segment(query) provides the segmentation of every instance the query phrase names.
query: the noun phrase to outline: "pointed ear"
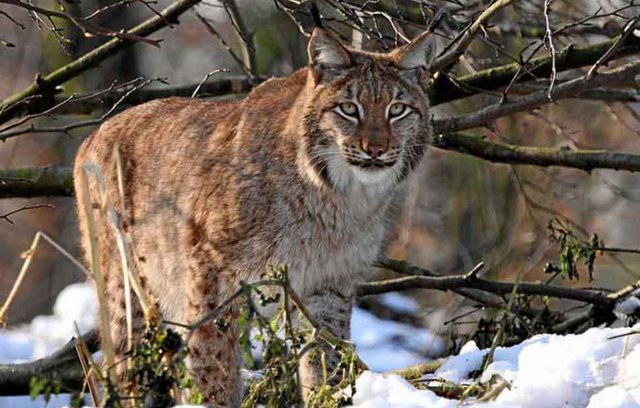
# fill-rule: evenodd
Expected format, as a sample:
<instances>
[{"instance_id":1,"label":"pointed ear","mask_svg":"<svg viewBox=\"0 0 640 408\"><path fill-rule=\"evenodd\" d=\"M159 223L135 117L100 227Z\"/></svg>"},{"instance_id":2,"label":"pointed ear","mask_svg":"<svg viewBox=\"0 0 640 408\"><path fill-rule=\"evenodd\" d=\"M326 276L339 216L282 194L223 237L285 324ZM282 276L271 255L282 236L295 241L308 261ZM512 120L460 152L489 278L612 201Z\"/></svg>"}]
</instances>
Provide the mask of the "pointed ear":
<instances>
[{"instance_id":1,"label":"pointed ear","mask_svg":"<svg viewBox=\"0 0 640 408\"><path fill-rule=\"evenodd\" d=\"M321 74L326 69L333 69L348 68L351 64L351 59L349 53L339 42L333 35L324 29L316 28L313 32L308 44L308 52L309 64L316 74Z\"/></svg>"},{"instance_id":2,"label":"pointed ear","mask_svg":"<svg viewBox=\"0 0 640 408\"><path fill-rule=\"evenodd\" d=\"M430 32L424 32L408 44L395 50L393 53L397 65L402 69L412 69L420 67L428 68L431 64L435 55L435 36Z\"/></svg>"}]
</instances>

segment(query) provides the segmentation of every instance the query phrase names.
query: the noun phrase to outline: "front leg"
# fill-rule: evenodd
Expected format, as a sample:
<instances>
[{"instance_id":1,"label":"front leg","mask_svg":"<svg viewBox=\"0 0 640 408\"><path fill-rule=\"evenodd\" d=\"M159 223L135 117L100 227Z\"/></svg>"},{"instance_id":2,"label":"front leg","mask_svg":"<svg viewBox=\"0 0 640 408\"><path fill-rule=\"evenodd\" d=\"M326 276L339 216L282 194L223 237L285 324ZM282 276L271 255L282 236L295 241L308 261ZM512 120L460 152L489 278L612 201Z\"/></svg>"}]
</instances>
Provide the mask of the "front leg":
<instances>
[{"instance_id":1,"label":"front leg","mask_svg":"<svg viewBox=\"0 0 640 408\"><path fill-rule=\"evenodd\" d=\"M311 295L302 299L303 304L320 326L329 330L341 339L348 340L350 333L350 322L352 306L352 297L333 291L328 291ZM300 367L300 378L303 398L306 401L311 390L315 387L322 385L323 375L320 357L320 353L307 353L301 358ZM327 369L327 374L331 374L340 361L340 353L332 347L319 339L320 349L325 354ZM337 384L342 378L329 378L329 384Z\"/></svg>"}]
</instances>

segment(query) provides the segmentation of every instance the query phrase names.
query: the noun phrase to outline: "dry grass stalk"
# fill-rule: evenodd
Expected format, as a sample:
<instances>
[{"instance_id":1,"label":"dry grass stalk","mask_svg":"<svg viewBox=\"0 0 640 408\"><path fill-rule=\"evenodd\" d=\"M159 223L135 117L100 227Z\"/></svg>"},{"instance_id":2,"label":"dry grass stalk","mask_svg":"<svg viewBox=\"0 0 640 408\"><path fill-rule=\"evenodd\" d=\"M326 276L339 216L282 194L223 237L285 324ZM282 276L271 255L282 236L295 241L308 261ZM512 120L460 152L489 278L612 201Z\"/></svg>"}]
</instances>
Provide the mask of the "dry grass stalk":
<instances>
[{"instance_id":1,"label":"dry grass stalk","mask_svg":"<svg viewBox=\"0 0 640 408\"><path fill-rule=\"evenodd\" d=\"M138 298L141 307L147 320L153 320L157 318L157 308L149 293L144 289L136 266L132 258L133 249L127 242L131 240L124 232L122 227L120 218L113 204L109 199L106 193L106 183L105 178L100 168L94 164L84 164L85 168L89 169L94 174L99 191L101 206L101 212L107 219L115 235L117 247L121 257L123 272L125 275L125 286L128 282ZM116 171L122 211L124 214L124 190L122 178L122 169L120 155L116 146L114 152L114 158L110 166L111 169Z\"/></svg>"},{"instance_id":2,"label":"dry grass stalk","mask_svg":"<svg viewBox=\"0 0 640 408\"><path fill-rule=\"evenodd\" d=\"M85 342L80 334L78 334L75 347L85 378L85 383L88 388L94 407L100 406L100 401L99 394L95 378L95 375L100 376L100 372L97 366L93 360ZM75 331L78 331L77 326Z\"/></svg>"},{"instance_id":3,"label":"dry grass stalk","mask_svg":"<svg viewBox=\"0 0 640 408\"><path fill-rule=\"evenodd\" d=\"M5 325L6 323L5 319L9 309L15 298L30 266L36 250L41 239L43 239L51 245L89 277L91 277L91 273L76 259L73 256L54 240L42 231L38 231L35 235L31 245L28 250L22 254L24 261L17 278L6 300L0 309L0 325Z\"/></svg>"},{"instance_id":4,"label":"dry grass stalk","mask_svg":"<svg viewBox=\"0 0 640 408\"><path fill-rule=\"evenodd\" d=\"M84 171L80 173L80 181L81 189L80 193L84 208L86 212L85 216L87 221L87 225L89 237L89 255L91 270L96 287L96 291L99 309L101 331L102 333L102 348L106 367L113 367L115 362L114 351L109 321L110 321L110 314L108 305L105 298L105 284L103 275L100 266L100 262L97 237L98 233L96 221L93 217L93 210L88 185L88 170L84 167Z\"/></svg>"}]
</instances>

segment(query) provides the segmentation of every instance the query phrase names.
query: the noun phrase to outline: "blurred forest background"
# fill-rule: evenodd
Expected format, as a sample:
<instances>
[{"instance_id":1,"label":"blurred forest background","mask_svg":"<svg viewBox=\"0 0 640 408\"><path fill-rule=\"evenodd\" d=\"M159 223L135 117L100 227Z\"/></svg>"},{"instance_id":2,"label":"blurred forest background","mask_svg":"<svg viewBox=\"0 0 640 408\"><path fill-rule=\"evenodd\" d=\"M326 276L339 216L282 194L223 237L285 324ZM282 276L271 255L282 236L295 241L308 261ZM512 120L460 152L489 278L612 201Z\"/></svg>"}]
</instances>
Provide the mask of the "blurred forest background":
<instances>
[{"instance_id":1,"label":"blurred forest background","mask_svg":"<svg viewBox=\"0 0 640 408\"><path fill-rule=\"evenodd\" d=\"M412 182L404 214L389 255L443 274L463 273L483 260L489 277L508 279L521 273L524 280L546 279L545 264L559 261L559 247L549 241L548 221L559 218L585 240L594 232L610 247L640 248L640 176L631 172L605 169L586 172L577 169L492 163L470 155L430 148L424 167ZM59 95L83 94L141 78L154 80L144 89L165 89L200 83L213 71L207 82L246 75L247 69L239 64L246 49L229 14L228 3L237 8L255 51L248 60L251 77L284 76L307 64L305 31L312 29L311 17L297 1L244 0L235 2L207 0L178 18L181 22L147 37L163 41L157 46L140 41L64 84ZM552 48L583 47L616 38L640 11L640 6L628 0L568 0L560 1L517 1L497 12L452 71L457 75L470 75L485 68L549 54ZM636 79L634 95L619 99L605 91L589 98L561 100L535 110L508 115L472 133L494 141L523 145L640 152L640 96ZM472 21L491 1L442 0L386 1L334 1L318 2L324 18L347 42L373 50L401 43L430 26L438 34L439 49L449 42L460 28ZM70 62L109 39L99 35L87 37L69 21L57 18L52 32L51 20L0 0L0 99L4 99L30 85L38 74L46 74ZM8 221L0 219L0 300L6 297L22 265L21 253L29 248L36 232L42 230L79 258L75 206L71 197L38 197L29 199L5 198L0 201L0 215L27 205L53 204L56 208L40 208L17 213ZM9 315L9 324L24 322L39 314L48 313L57 293L69 283L84 279L82 273L51 247L42 244ZM4 169L28 168L53 164L70 167L80 142L96 127L86 126L64 132L28 133L5 139L0 145L0 166ZM598 259L592 284L584 273L577 285L615 288L640 279L640 254L608 253ZM461 298L449 293L416 290L411 294L426 307L414 324L429 326L436 333L447 329L441 323L460 313ZM115 32L138 23L171 3L165 0L151 2L139 0L104 10L92 22ZM467 113L499 101L503 94L498 90L436 106L436 118ZM36 5L82 17L119 1L112 0L42 1ZM88 114L42 115L32 121L34 127L58 127L100 117L109 106ZM360 8L359 17L368 31L357 31L340 8L351 4ZM558 82L585 73L588 68L558 73ZM638 58L637 54L608 64L609 69ZM549 26L563 31L554 34L551 49L546 33ZM539 86L549 86L548 75L535 82ZM515 94L527 92L526 87L513 86Z\"/></svg>"}]
</instances>

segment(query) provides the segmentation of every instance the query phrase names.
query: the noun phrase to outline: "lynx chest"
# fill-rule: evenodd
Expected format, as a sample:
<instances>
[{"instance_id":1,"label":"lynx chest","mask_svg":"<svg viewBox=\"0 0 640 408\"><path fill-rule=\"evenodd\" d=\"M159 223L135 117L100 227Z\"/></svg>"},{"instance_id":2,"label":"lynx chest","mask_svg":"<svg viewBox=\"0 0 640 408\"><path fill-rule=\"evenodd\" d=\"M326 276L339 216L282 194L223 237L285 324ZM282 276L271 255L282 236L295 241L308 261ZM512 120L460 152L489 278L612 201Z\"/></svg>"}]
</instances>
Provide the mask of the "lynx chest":
<instances>
[{"instance_id":1,"label":"lynx chest","mask_svg":"<svg viewBox=\"0 0 640 408\"><path fill-rule=\"evenodd\" d=\"M281 231L272 261L289 265L291 284L298 293L305 295L329 289L342 291L345 295L350 294L354 284L364 280L371 271L371 265L381 251L388 227L387 215L390 197L381 197L374 201L368 200L363 196L361 200L357 199L340 202L315 202L311 199L306 200L304 213L286 215L289 220L287 227Z\"/></svg>"}]
</instances>

